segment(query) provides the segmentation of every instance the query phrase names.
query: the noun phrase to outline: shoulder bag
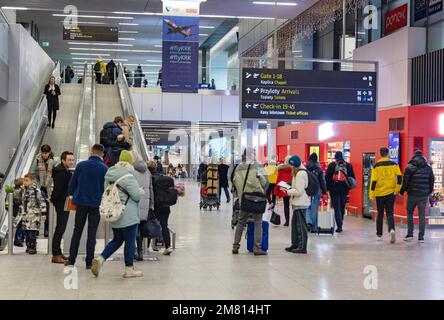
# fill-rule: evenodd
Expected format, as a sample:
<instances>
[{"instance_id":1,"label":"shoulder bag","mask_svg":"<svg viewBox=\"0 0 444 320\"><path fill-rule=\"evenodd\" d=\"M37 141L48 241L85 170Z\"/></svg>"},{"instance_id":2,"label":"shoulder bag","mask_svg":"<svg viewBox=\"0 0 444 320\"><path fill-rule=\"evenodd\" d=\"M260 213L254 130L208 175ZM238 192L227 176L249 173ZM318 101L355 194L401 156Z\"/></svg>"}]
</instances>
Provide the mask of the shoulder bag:
<instances>
[{"instance_id":1,"label":"shoulder bag","mask_svg":"<svg viewBox=\"0 0 444 320\"><path fill-rule=\"evenodd\" d=\"M242 191L241 206L242 211L251 213L256 214L262 214L265 212L267 201L266 195L262 192L244 192L249 173L251 165L248 165L247 173L244 182Z\"/></svg>"}]
</instances>

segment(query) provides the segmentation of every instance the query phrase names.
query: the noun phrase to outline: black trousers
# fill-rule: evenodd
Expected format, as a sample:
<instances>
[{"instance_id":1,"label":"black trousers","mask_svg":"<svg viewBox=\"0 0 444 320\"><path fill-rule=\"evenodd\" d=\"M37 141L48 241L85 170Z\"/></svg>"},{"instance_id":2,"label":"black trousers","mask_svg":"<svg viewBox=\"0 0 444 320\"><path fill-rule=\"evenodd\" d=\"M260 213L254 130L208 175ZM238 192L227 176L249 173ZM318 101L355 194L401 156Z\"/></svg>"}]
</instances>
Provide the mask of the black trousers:
<instances>
[{"instance_id":1,"label":"black trousers","mask_svg":"<svg viewBox=\"0 0 444 320\"><path fill-rule=\"evenodd\" d=\"M376 223L377 229L377 236L383 236L383 225L384 211L385 211L387 218L388 227L388 231L395 229L394 216L394 212L395 194L380 197L376 197L376 201L378 214Z\"/></svg>"},{"instance_id":2,"label":"black trousers","mask_svg":"<svg viewBox=\"0 0 444 320\"><path fill-rule=\"evenodd\" d=\"M290 220L289 216L290 214L290 197L283 197L284 206L285 224L289 224Z\"/></svg>"},{"instance_id":3,"label":"black trousers","mask_svg":"<svg viewBox=\"0 0 444 320\"><path fill-rule=\"evenodd\" d=\"M337 228L342 229L344 216L345 216L345 208L347 201L348 193L340 192L331 192L330 194L331 200L331 204L334 210L336 223Z\"/></svg>"},{"instance_id":4,"label":"black trousers","mask_svg":"<svg viewBox=\"0 0 444 320\"><path fill-rule=\"evenodd\" d=\"M52 249L52 254L53 256L57 256L62 255L61 245L61 241L65 232L69 217L69 212L65 211L64 210L64 204L55 204L56 214L57 212L57 217L56 226L53 238Z\"/></svg>"},{"instance_id":5,"label":"black trousers","mask_svg":"<svg viewBox=\"0 0 444 320\"><path fill-rule=\"evenodd\" d=\"M137 249L137 253L141 255L143 251L143 242L142 229L146 222L148 221L140 221L138 228L136 239Z\"/></svg>"},{"instance_id":6,"label":"black trousers","mask_svg":"<svg viewBox=\"0 0 444 320\"><path fill-rule=\"evenodd\" d=\"M159 221L162 228L162 234L165 246L165 248L169 248L171 246L170 233L168 227L168 221L170 213L170 211L168 210L159 210L161 211L156 211L156 216Z\"/></svg>"},{"instance_id":7,"label":"black trousers","mask_svg":"<svg viewBox=\"0 0 444 320\"><path fill-rule=\"evenodd\" d=\"M41 187L40 190L44 193L45 197L44 195L46 206L46 211L41 213L46 217L46 219L44 223L44 233L48 233L49 227L48 210L49 212L49 203L47 200L48 196L48 192L46 187Z\"/></svg>"},{"instance_id":8,"label":"black trousers","mask_svg":"<svg viewBox=\"0 0 444 320\"><path fill-rule=\"evenodd\" d=\"M48 120L49 124L54 124L56 119L57 114L57 110L52 108L48 108Z\"/></svg>"},{"instance_id":9,"label":"black trousers","mask_svg":"<svg viewBox=\"0 0 444 320\"><path fill-rule=\"evenodd\" d=\"M275 185L274 183L270 183L266 192L266 196L269 204L272 204L272 202L275 206L276 202L276 196L273 191L274 191Z\"/></svg>"}]
</instances>

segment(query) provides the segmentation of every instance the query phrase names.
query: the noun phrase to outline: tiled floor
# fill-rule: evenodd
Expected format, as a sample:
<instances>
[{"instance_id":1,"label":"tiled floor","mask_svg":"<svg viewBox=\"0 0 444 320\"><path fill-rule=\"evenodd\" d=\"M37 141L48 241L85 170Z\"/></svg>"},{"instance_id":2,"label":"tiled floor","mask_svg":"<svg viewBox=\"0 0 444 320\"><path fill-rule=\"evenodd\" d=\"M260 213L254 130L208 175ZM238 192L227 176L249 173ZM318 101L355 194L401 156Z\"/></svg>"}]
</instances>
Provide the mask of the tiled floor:
<instances>
[{"instance_id":1,"label":"tiled floor","mask_svg":"<svg viewBox=\"0 0 444 320\"><path fill-rule=\"evenodd\" d=\"M50 264L48 255L31 256L21 253L14 256L0 255L0 299L23 299L444 299L443 271L444 267L444 230L427 229L425 244L405 243L400 238L405 235L405 229L397 228L398 243L390 245L385 237L383 242L375 242L374 222L347 216L343 234L333 236L309 236L309 255L297 255L285 252L284 247L289 245L290 231L287 227L270 227L270 248L268 256L255 257L245 251L245 242L242 243L241 254L234 256L230 252L234 232L230 229L231 207L224 203L220 211L199 212L197 184L187 184L187 195L174 207L171 219L171 226L178 234L176 251L169 257L157 255L161 261L147 261L135 264L137 268L143 270L145 277L137 279L122 279L123 263L121 259L106 262L99 277L95 278L84 266L80 258L77 267L77 289L65 289L65 284L69 284L69 274L64 274L64 266ZM364 286L365 277L364 268L369 265L377 268L377 290L367 290ZM39 251L46 251L44 240L40 239ZM103 240L98 240L97 251L103 246Z\"/></svg>"}]
</instances>

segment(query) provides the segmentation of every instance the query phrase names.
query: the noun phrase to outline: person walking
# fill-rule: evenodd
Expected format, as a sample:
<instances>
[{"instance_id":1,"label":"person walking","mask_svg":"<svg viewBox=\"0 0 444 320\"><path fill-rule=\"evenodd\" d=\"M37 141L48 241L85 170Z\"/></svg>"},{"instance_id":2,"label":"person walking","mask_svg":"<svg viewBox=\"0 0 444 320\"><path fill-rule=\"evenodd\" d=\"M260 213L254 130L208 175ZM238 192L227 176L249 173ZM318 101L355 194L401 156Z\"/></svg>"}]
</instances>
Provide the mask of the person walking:
<instances>
[{"instance_id":1,"label":"person walking","mask_svg":"<svg viewBox=\"0 0 444 320\"><path fill-rule=\"evenodd\" d=\"M352 165L344 160L342 151L337 151L335 154L335 161L329 164L325 178L326 178L327 188L329 191L332 204L335 214L336 225L337 227L336 232L341 233L343 230L343 221L345 214L345 208L350 188L348 181L348 178L356 179L355 176Z\"/></svg>"},{"instance_id":2,"label":"person walking","mask_svg":"<svg viewBox=\"0 0 444 320\"><path fill-rule=\"evenodd\" d=\"M228 189L229 186L228 177L229 166L225 164L224 158L222 156L220 159L220 164L218 165L219 185L218 191L219 197L219 201L221 198L221 191L223 188L228 204L231 200L230 197L230 193Z\"/></svg>"},{"instance_id":3,"label":"person walking","mask_svg":"<svg viewBox=\"0 0 444 320\"><path fill-rule=\"evenodd\" d=\"M308 186L308 175L305 167L302 163L300 158L296 155L295 155L290 158L288 162L292 167L292 171L293 177L290 189L281 188L282 191L287 193L290 197L293 213L291 231L291 246L284 250L294 253L303 254L307 254L307 249L308 231L306 221L306 210L310 205L311 201L305 190Z\"/></svg>"},{"instance_id":4,"label":"person walking","mask_svg":"<svg viewBox=\"0 0 444 320\"><path fill-rule=\"evenodd\" d=\"M284 205L284 209L285 221L284 226L289 226L290 218L290 202L289 195L285 192L282 191L278 185L281 181L291 185L292 177L292 169L288 162L291 156L286 156L285 163L278 165L278 175L274 192L278 197L282 198Z\"/></svg>"},{"instance_id":5,"label":"person walking","mask_svg":"<svg viewBox=\"0 0 444 320\"><path fill-rule=\"evenodd\" d=\"M106 71L109 77L110 83L111 84L115 84L115 79L117 78L118 74L117 67L114 61L111 59L109 63L106 66Z\"/></svg>"},{"instance_id":6,"label":"person walking","mask_svg":"<svg viewBox=\"0 0 444 320\"><path fill-rule=\"evenodd\" d=\"M400 191L402 184L402 174L398 165L388 158L389 153L389 149L383 146L380 150L380 155L381 157L374 166L371 172L371 177L369 197L372 201L376 196L376 201L378 214L376 224L376 229L377 241L381 241L383 234L383 226L384 210L387 217L388 229L390 237L390 243L396 243L396 238L394 216L394 206L396 194Z\"/></svg>"},{"instance_id":7,"label":"person walking","mask_svg":"<svg viewBox=\"0 0 444 320\"><path fill-rule=\"evenodd\" d=\"M159 175L163 175L164 173L163 165L162 164L161 159L158 155L154 156L154 160L156 163L156 170L155 170Z\"/></svg>"},{"instance_id":8,"label":"person walking","mask_svg":"<svg viewBox=\"0 0 444 320\"><path fill-rule=\"evenodd\" d=\"M142 78L145 77L145 74L143 73L141 65L138 65L138 66L134 73L134 87L136 87L140 88L142 84Z\"/></svg>"},{"instance_id":9,"label":"person walking","mask_svg":"<svg viewBox=\"0 0 444 320\"><path fill-rule=\"evenodd\" d=\"M92 265L91 272L97 277L104 262L125 243L124 248L124 252L125 268L123 278L143 277L142 271L135 270L134 265L134 257L137 231L140 220L138 206L144 191L140 187L134 175L135 171L132 165L133 161L131 153L127 151L123 151L120 156L119 162L108 170L105 176L105 183L109 185L119 180L118 185L120 201L125 204L125 208L120 218L114 222L109 222L113 232L113 238L106 246L100 255L92 261Z\"/></svg>"},{"instance_id":10,"label":"person walking","mask_svg":"<svg viewBox=\"0 0 444 320\"><path fill-rule=\"evenodd\" d=\"M106 73L106 65L104 62L102 57L99 57L99 58L94 66L94 70L97 84L101 84L102 83L102 79L103 77Z\"/></svg>"},{"instance_id":11,"label":"person walking","mask_svg":"<svg viewBox=\"0 0 444 320\"><path fill-rule=\"evenodd\" d=\"M266 174L263 168L255 159L255 153L253 148L245 148L242 158L242 162L236 167L233 177L233 181L241 207L242 205L242 197L244 192L257 192L265 194L265 190L267 189L267 179ZM242 210L239 214L238 221L236 228L232 252L234 254L238 254L243 231L248 219L253 218L255 227L254 232L254 247L253 251L255 256L267 255L267 252L262 250L262 226L263 214L253 213Z\"/></svg>"},{"instance_id":12,"label":"person walking","mask_svg":"<svg viewBox=\"0 0 444 320\"><path fill-rule=\"evenodd\" d=\"M81 162L77 165L68 187L68 195L73 197L72 200L73 204L77 205L74 230L70 245L70 254L68 260L64 265L74 265L77 257L80 241L86 221L88 220L88 232L86 250L86 268L90 270L94 256L97 229L100 221L99 209L102 197L104 191L105 175L108 169L103 162L104 150L103 145L95 144L91 149L91 155L88 160Z\"/></svg>"},{"instance_id":13,"label":"person walking","mask_svg":"<svg viewBox=\"0 0 444 320\"><path fill-rule=\"evenodd\" d=\"M435 178L432 169L423 155L421 151L417 150L404 171L403 183L400 192L401 196L407 191L407 205L408 227L408 232L404 240L409 242L413 240L414 226L413 213L414 215L415 208L418 208L419 224L419 231L418 240L420 243L424 243L425 227L425 210L430 195L433 191Z\"/></svg>"},{"instance_id":14,"label":"person walking","mask_svg":"<svg viewBox=\"0 0 444 320\"><path fill-rule=\"evenodd\" d=\"M312 153L309 158L309 161L306 166L307 170L315 174L318 179L320 188L317 194L313 197L311 197L311 202L309 206L306 211L306 220L307 224L308 232L315 233L317 232L317 228L318 212L321 196L327 196L327 191L326 182L325 178L324 173L318 161L318 157L316 153Z\"/></svg>"},{"instance_id":15,"label":"person walking","mask_svg":"<svg viewBox=\"0 0 444 320\"><path fill-rule=\"evenodd\" d=\"M126 120L122 123L120 127L122 130L122 134L124 135L125 139L125 141L129 143L131 145L133 145L133 126L136 120L135 116L131 115L129 115Z\"/></svg>"},{"instance_id":16,"label":"person walking","mask_svg":"<svg viewBox=\"0 0 444 320\"><path fill-rule=\"evenodd\" d=\"M68 84L72 82L72 78L73 79L75 75L73 70L72 69L70 65L68 65L63 72L62 71L61 77L64 78L64 82Z\"/></svg>"},{"instance_id":17,"label":"person walking","mask_svg":"<svg viewBox=\"0 0 444 320\"><path fill-rule=\"evenodd\" d=\"M61 154L61 163L53 169L52 178L53 176L54 186L52 194L51 192L50 202L54 205L57 215L56 222L56 226L53 238L52 247L52 263L64 263L69 259L62 254L61 245L61 241L65 232L69 217L69 211L65 211L65 203L68 196L68 190L69 184L72 174L71 170L74 166L74 158L73 153L69 151L66 151Z\"/></svg>"},{"instance_id":18,"label":"person walking","mask_svg":"<svg viewBox=\"0 0 444 320\"><path fill-rule=\"evenodd\" d=\"M273 210L276 204L276 194L275 196L274 191L276 184L276 183L278 176L278 168L276 164L276 161L272 159L268 163L265 167L265 170L267 174L268 180L268 187L266 193L267 198L269 206L269 210Z\"/></svg>"},{"instance_id":19,"label":"person walking","mask_svg":"<svg viewBox=\"0 0 444 320\"><path fill-rule=\"evenodd\" d=\"M52 76L49 79L49 83L45 86L43 94L44 95L46 96L47 103L48 121L47 126L53 128L54 130L56 117L60 106L59 103L59 96L61 95L61 91L59 86L55 83L55 78L56 77Z\"/></svg>"}]
</instances>

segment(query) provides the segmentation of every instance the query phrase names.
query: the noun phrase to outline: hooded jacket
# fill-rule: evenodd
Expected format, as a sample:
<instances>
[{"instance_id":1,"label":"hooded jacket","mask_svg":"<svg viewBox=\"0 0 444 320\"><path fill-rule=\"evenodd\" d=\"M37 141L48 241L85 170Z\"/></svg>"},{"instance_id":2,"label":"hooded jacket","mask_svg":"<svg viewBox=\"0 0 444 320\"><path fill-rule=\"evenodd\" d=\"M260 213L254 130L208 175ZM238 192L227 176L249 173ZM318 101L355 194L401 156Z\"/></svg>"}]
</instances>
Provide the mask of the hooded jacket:
<instances>
[{"instance_id":1,"label":"hooded jacket","mask_svg":"<svg viewBox=\"0 0 444 320\"><path fill-rule=\"evenodd\" d=\"M138 206L143 193L134 175L135 172L134 167L126 162L118 162L117 164L109 169L105 176L105 186L115 181L126 174L130 174L130 176L125 178L119 182L119 186L127 192L125 193L119 189L119 194L122 205L126 203L125 209L119 220L110 223L111 227L117 229L125 228L140 223L139 212Z\"/></svg>"},{"instance_id":2,"label":"hooded jacket","mask_svg":"<svg viewBox=\"0 0 444 320\"><path fill-rule=\"evenodd\" d=\"M405 191L410 196L425 197L429 196L433 192L434 186L434 180L435 180L433 172L431 168L428 164L425 158L421 155L415 155L409 163L406 168L404 174L403 183L400 192L402 195Z\"/></svg>"},{"instance_id":3,"label":"hooded jacket","mask_svg":"<svg viewBox=\"0 0 444 320\"><path fill-rule=\"evenodd\" d=\"M135 170L134 175L141 189L143 189L144 193L141 198L139 204L139 213L140 221L148 221L148 213L150 209L154 211L154 195L152 181L152 177L150 171L148 170L146 162L142 160L136 160L133 165Z\"/></svg>"},{"instance_id":4,"label":"hooded jacket","mask_svg":"<svg viewBox=\"0 0 444 320\"><path fill-rule=\"evenodd\" d=\"M291 185L291 189L286 192L290 197L290 202L292 206L297 208L304 209L309 207L311 203L311 199L307 194L305 190L308 186L308 175L306 171L299 171L292 179ZM299 169L304 170L306 169L302 163L299 167Z\"/></svg>"},{"instance_id":5,"label":"hooded jacket","mask_svg":"<svg viewBox=\"0 0 444 320\"><path fill-rule=\"evenodd\" d=\"M68 194L68 188L69 184L72 174L72 172L66 169L63 165L64 164L60 164L54 168L52 173L52 177L54 182L54 189L51 195L51 201L56 207L59 206L59 207L64 205L66 198Z\"/></svg>"},{"instance_id":6,"label":"hooded jacket","mask_svg":"<svg viewBox=\"0 0 444 320\"><path fill-rule=\"evenodd\" d=\"M327 191L327 189L325 177L324 173L319 163L311 160L306 165L307 170L315 174L318 178L321 192L325 194Z\"/></svg>"},{"instance_id":7,"label":"hooded jacket","mask_svg":"<svg viewBox=\"0 0 444 320\"><path fill-rule=\"evenodd\" d=\"M17 216L14 221L14 225L16 228L21 221L23 230L39 230L40 228L42 212L46 212L47 209L45 200L42 195L36 184L31 184L33 185L27 187L23 185L19 189L14 192L14 199L16 203L20 203L19 207L19 211Z\"/></svg>"},{"instance_id":8,"label":"hooded jacket","mask_svg":"<svg viewBox=\"0 0 444 320\"><path fill-rule=\"evenodd\" d=\"M290 196L286 193L281 191L279 186L277 185L282 181L289 184L291 184L293 178L292 173L292 169L290 165L286 164L282 164L278 166L278 175L276 181L276 185L274 190L274 194L275 194L279 197L284 198L282 197L286 197Z\"/></svg>"},{"instance_id":9,"label":"hooded jacket","mask_svg":"<svg viewBox=\"0 0 444 320\"><path fill-rule=\"evenodd\" d=\"M233 177L233 183L235 186L239 201L241 201L243 192L260 192L265 193L268 184L266 174L261 165L257 162L245 163L247 162L241 162L236 168ZM243 189L244 182L246 177L249 164L250 164L250 169L247 180L246 179L245 189Z\"/></svg>"},{"instance_id":10,"label":"hooded jacket","mask_svg":"<svg viewBox=\"0 0 444 320\"><path fill-rule=\"evenodd\" d=\"M112 131L113 133L112 138L114 141L116 140L118 135L122 134L122 130L116 123L112 122L107 122L103 127L103 129L107 129L111 128L113 129Z\"/></svg>"},{"instance_id":11,"label":"hooded jacket","mask_svg":"<svg viewBox=\"0 0 444 320\"><path fill-rule=\"evenodd\" d=\"M402 183L402 174L398 165L386 157L382 157L375 165L371 173L371 177L369 197L371 200L375 197L381 197L389 195L399 193Z\"/></svg>"}]
</instances>

